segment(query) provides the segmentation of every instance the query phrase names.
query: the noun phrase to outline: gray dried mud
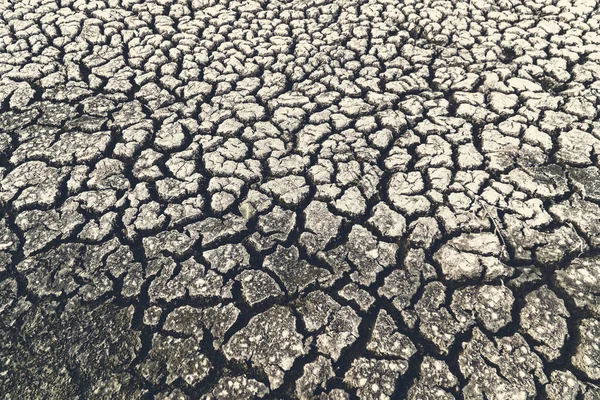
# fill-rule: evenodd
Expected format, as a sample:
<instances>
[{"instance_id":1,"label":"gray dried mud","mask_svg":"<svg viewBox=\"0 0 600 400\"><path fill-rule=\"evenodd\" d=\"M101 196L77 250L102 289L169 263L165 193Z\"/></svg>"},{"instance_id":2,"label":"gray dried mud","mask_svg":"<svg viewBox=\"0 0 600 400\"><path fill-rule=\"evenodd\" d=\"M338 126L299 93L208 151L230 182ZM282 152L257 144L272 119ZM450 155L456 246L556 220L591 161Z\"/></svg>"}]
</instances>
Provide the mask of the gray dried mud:
<instances>
[{"instance_id":1,"label":"gray dried mud","mask_svg":"<svg viewBox=\"0 0 600 400\"><path fill-rule=\"evenodd\" d=\"M595 0L406 0L258 0L242 1L190 0L0 0L0 396L5 399L361 399L600 400L600 169L600 10Z\"/></svg>"}]
</instances>

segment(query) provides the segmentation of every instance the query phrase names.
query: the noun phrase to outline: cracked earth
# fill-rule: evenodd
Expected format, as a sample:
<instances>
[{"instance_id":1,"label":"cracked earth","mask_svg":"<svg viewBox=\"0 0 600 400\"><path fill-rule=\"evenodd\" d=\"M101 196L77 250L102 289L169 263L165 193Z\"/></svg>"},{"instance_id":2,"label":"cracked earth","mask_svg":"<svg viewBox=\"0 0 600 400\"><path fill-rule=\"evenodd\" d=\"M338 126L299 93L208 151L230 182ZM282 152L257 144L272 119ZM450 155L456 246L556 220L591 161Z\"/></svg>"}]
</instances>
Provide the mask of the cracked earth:
<instances>
[{"instance_id":1,"label":"cracked earth","mask_svg":"<svg viewBox=\"0 0 600 400\"><path fill-rule=\"evenodd\" d=\"M5 399L379 399L600 400L600 134L600 6L595 0L357 0L153 0L0 0L0 394Z\"/></svg>"}]
</instances>

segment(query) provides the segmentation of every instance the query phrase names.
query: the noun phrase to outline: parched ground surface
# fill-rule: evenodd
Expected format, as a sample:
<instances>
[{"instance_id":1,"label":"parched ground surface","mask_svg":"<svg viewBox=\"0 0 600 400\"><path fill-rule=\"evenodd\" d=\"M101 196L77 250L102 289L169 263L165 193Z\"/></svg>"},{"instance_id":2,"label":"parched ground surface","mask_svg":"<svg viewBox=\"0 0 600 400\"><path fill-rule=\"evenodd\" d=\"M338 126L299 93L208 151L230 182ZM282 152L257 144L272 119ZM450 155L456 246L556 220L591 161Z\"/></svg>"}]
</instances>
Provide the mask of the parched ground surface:
<instances>
[{"instance_id":1,"label":"parched ground surface","mask_svg":"<svg viewBox=\"0 0 600 400\"><path fill-rule=\"evenodd\" d=\"M5 399L381 399L600 400L600 120L600 9L594 0L353 1L349 0L233 1L191 0L0 0L0 395Z\"/></svg>"}]
</instances>

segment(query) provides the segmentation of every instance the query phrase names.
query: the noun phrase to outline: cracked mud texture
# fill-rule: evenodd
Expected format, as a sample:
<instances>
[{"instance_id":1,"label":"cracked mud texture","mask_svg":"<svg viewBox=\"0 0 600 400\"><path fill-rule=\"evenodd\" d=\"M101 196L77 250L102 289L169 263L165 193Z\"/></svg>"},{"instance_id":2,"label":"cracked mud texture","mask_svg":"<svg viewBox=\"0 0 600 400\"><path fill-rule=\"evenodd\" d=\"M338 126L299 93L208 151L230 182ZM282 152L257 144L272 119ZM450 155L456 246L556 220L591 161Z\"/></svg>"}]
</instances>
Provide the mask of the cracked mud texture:
<instances>
[{"instance_id":1,"label":"cracked mud texture","mask_svg":"<svg viewBox=\"0 0 600 400\"><path fill-rule=\"evenodd\" d=\"M0 0L0 399L346 399L599 400L600 391L600 6L595 0L314 0L97 0Z\"/></svg>"}]
</instances>

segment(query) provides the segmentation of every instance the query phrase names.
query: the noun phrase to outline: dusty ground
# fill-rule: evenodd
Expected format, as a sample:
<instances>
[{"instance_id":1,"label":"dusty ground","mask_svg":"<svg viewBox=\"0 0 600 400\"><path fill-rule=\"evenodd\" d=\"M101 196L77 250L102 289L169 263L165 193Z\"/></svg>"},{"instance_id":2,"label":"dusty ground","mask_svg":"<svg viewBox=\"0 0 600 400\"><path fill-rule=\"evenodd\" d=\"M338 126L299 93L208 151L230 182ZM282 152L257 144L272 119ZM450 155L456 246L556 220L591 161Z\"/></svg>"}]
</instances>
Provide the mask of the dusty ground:
<instances>
[{"instance_id":1,"label":"dusty ground","mask_svg":"<svg viewBox=\"0 0 600 400\"><path fill-rule=\"evenodd\" d=\"M6 399L310 399L600 399L600 123L597 116L600 90L600 9L594 0L353 1L349 0L233 1L193 0L0 0L0 394Z\"/></svg>"}]
</instances>

